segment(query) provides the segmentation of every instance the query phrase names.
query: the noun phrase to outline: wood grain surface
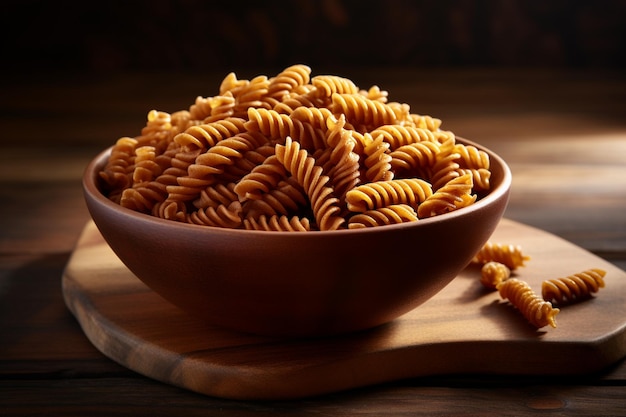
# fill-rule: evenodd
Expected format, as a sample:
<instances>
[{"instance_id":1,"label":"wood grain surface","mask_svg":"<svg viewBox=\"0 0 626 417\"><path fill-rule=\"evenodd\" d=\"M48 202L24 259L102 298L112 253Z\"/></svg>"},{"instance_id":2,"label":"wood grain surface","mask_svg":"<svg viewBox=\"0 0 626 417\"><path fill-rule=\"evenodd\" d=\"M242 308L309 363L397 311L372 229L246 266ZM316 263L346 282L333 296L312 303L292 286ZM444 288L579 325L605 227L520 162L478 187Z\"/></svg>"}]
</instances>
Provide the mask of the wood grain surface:
<instances>
[{"instance_id":1,"label":"wood grain surface","mask_svg":"<svg viewBox=\"0 0 626 417\"><path fill-rule=\"evenodd\" d=\"M98 349L120 364L152 378L208 395L240 399L279 399L304 397L412 377L465 373L527 375L582 374L600 371L626 356L626 273L598 257L549 233L504 218L491 238L493 242L520 245L531 260L513 272L515 277L525 280L540 294L541 282L546 279L562 277L593 268L607 270L607 287L590 300L563 307L557 316L557 327L536 329L509 303L502 301L497 292L488 290L479 282L480 269L472 264L441 292L426 303L389 324L367 331L330 338L310 339L280 339L246 335L211 326L187 315L155 294L132 274L111 251L92 222L87 224L64 274L63 289L66 303L78 320L87 336Z\"/></svg>"}]
</instances>

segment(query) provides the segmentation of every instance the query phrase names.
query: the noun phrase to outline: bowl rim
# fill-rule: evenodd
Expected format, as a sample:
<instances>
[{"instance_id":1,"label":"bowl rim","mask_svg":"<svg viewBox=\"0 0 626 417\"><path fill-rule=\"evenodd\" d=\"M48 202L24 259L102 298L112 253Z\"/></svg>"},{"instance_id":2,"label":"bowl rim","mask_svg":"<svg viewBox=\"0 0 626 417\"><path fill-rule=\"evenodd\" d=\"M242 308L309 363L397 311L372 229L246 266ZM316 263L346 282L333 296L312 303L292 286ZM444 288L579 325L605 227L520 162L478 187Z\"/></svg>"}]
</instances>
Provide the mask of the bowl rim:
<instances>
[{"instance_id":1,"label":"bowl rim","mask_svg":"<svg viewBox=\"0 0 626 417\"><path fill-rule=\"evenodd\" d=\"M472 204L460 209L412 222L365 228L322 231L300 232L270 231L225 228L214 226L198 225L164 219L124 207L112 201L103 194L97 184L97 172L104 164L110 155L113 145L103 150L92 159L84 170L82 181L83 192L93 200L125 216L131 217L143 222L160 226L181 228L198 233L217 233L222 235L271 236L292 237L301 236L317 236L321 237L379 233L386 231L411 228L419 228L448 219L451 220L478 211L483 207L505 196L510 190L512 183L512 172L505 160L499 155L490 149L480 144L456 135L456 140L466 145L470 145L488 153L491 163L495 160L502 170L502 177L500 183L489 191L486 195Z\"/></svg>"}]
</instances>

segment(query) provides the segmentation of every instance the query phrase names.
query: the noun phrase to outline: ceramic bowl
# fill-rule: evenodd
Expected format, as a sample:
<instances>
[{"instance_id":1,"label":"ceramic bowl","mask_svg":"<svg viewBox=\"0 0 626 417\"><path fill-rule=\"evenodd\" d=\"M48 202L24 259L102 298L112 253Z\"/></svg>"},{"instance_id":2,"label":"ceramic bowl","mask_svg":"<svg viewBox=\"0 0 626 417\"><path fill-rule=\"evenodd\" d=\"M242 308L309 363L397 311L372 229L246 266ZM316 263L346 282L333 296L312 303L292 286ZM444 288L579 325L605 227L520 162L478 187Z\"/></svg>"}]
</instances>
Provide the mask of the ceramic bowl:
<instances>
[{"instance_id":1,"label":"ceramic bowl","mask_svg":"<svg viewBox=\"0 0 626 417\"><path fill-rule=\"evenodd\" d=\"M242 332L275 336L305 337L331 335L361 330L387 323L417 307L436 294L470 263L474 255L491 235L506 209L511 183L511 173L505 161L491 151L471 141L458 140L488 152L491 159L491 192L471 206L448 213L410 223L362 229L298 233L234 230L179 223L132 211L108 200L98 188L98 173L110 155L110 149L101 153L87 167L83 181L85 199L90 213L105 240L125 265L143 282L162 297L190 314L211 324Z\"/></svg>"}]
</instances>

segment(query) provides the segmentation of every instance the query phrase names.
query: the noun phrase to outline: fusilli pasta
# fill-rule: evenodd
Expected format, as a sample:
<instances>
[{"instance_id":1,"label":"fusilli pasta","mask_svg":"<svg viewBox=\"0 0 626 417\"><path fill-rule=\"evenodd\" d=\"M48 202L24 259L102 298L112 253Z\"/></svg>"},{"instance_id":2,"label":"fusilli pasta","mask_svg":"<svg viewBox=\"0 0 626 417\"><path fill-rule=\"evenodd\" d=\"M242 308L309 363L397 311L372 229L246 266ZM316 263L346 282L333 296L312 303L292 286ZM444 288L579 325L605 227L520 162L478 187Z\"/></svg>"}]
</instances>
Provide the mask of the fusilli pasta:
<instances>
[{"instance_id":1,"label":"fusilli pasta","mask_svg":"<svg viewBox=\"0 0 626 417\"><path fill-rule=\"evenodd\" d=\"M598 268L594 268L582 272L559 278L546 280L542 284L542 296L544 300L552 302L558 305L568 304L589 298L601 288L605 286L604 278L606 271Z\"/></svg>"},{"instance_id":2,"label":"fusilli pasta","mask_svg":"<svg viewBox=\"0 0 626 417\"><path fill-rule=\"evenodd\" d=\"M516 307L531 324L538 328L548 325L552 327L556 327L556 322L555 318L560 310L552 306L550 302L545 301L535 293L529 285L524 281L514 278L510 278L497 285L497 289L501 297L510 301L512 305Z\"/></svg>"},{"instance_id":3,"label":"fusilli pasta","mask_svg":"<svg viewBox=\"0 0 626 417\"><path fill-rule=\"evenodd\" d=\"M457 141L453 132L441 130L441 119L412 113L408 104L390 101L388 92L375 85L362 90L350 79L334 75L311 75L311 67L298 64L288 67L273 77L263 75L241 80L232 71L223 78L215 96L198 96L188 108L171 113L151 109L145 125L135 137L121 137L112 147L108 161L99 173L103 192L112 200L127 208L169 220L207 226L280 231L316 231L381 226L416 220L463 208L488 193L490 173L488 154Z\"/></svg>"},{"instance_id":4,"label":"fusilli pasta","mask_svg":"<svg viewBox=\"0 0 626 417\"><path fill-rule=\"evenodd\" d=\"M530 260L530 257L524 254L520 246L491 242L486 242L474 257L474 261L483 264L491 261L495 261L506 265L509 269L513 270L523 266L526 261Z\"/></svg>"}]
</instances>

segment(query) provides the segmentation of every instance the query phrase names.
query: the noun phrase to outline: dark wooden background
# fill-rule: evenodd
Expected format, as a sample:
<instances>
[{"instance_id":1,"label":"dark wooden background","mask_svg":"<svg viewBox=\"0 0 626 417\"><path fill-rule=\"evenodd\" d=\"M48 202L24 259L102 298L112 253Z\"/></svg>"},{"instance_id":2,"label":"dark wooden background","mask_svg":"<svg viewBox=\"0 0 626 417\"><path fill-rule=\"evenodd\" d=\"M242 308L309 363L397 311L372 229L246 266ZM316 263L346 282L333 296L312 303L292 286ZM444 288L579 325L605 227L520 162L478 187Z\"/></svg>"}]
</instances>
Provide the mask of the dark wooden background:
<instances>
[{"instance_id":1,"label":"dark wooden background","mask_svg":"<svg viewBox=\"0 0 626 417\"><path fill-rule=\"evenodd\" d=\"M300 62L321 68L389 66L436 67L446 66L601 67L623 68L626 64L626 1L534 0L525 1L477 0L278 0L256 1L147 0L94 2L86 1L7 0L3 4L0 19L4 71L38 73L50 71L70 71L82 73L104 73L133 70L192 70L203 71L241 69L277 68Z\"/></svg>"}]
</instances>

